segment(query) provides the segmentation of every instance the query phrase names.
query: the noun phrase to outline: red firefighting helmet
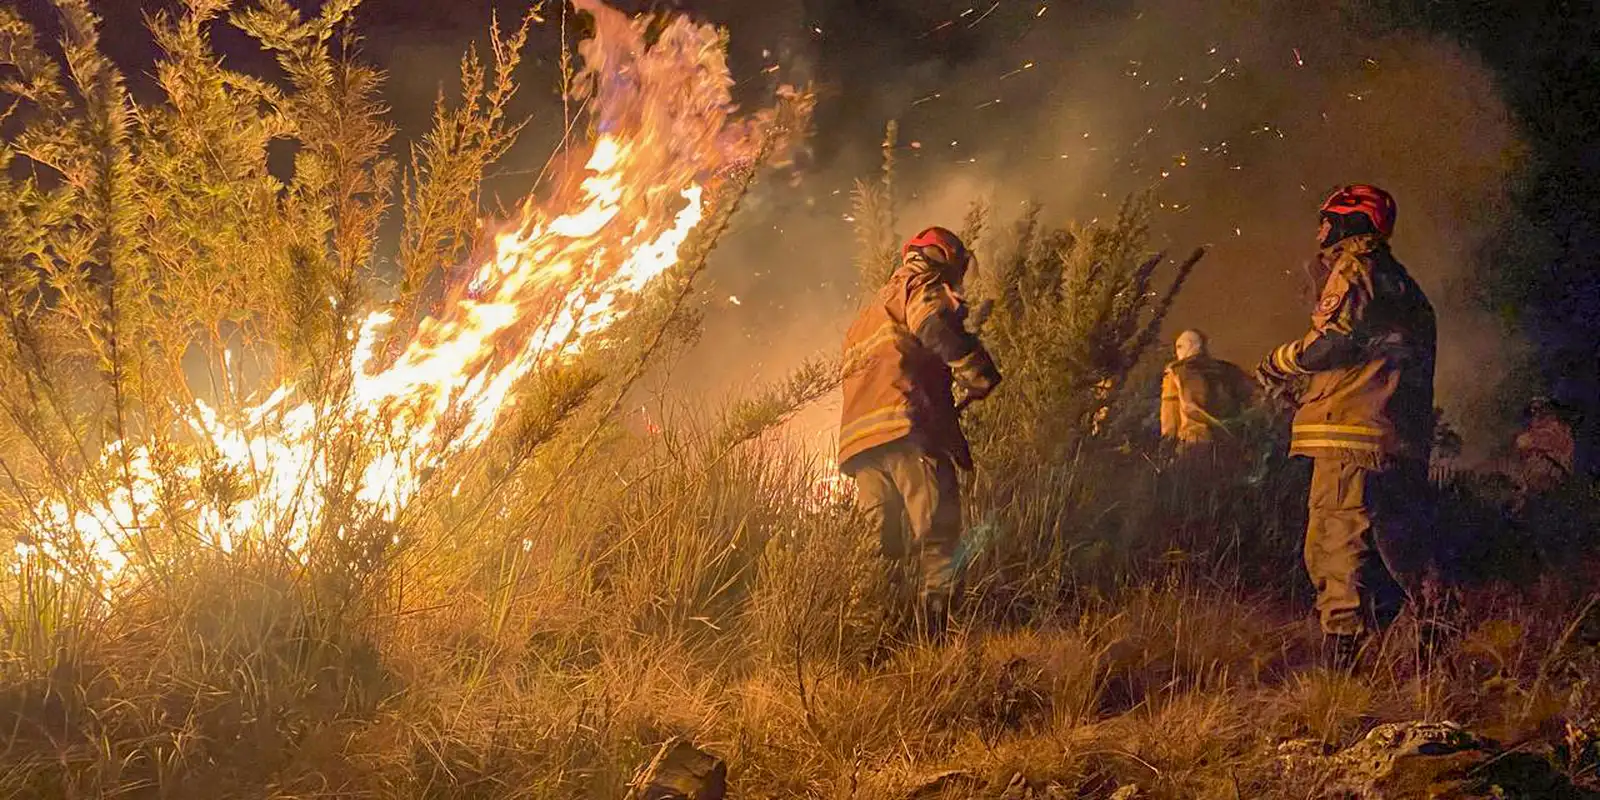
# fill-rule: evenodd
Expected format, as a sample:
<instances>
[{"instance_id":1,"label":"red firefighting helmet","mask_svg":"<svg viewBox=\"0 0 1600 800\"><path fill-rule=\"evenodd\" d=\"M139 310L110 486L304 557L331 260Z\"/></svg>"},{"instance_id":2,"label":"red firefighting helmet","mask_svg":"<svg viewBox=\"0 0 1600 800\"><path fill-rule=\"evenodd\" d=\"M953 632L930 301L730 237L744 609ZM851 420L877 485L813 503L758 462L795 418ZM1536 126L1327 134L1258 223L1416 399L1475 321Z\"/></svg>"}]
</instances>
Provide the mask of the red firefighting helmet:
<instances>
[{"instance_id":1,"label":"red firefighting helmet","mask_svg":"<svg viewBox=\"0 0 1600 800\"><path fill-rule=\"evenodd\" d=\"M904 247L902 257L908 256L915 252L919 252L932 262L964 271L970 259L970 255L965 245L956 234L947 229L938 226L925 229L907 242Z\"/></svg>"},{"instance_id":2,"label":"red firefighting helmet","mask_svg":"<svg viewBox=\"0 0 1600 800\"><path fill-rule=\"evenodd\" d=\"M1341 187L1333 192L1322 205L1321 212L1340 215L1358 213L1366 216L1380 235L1388 239L1393 233L1397 212L1396 204L1392 196L1381 188L1365 184L1354 184Z\"/></svg>"}]
</instances>

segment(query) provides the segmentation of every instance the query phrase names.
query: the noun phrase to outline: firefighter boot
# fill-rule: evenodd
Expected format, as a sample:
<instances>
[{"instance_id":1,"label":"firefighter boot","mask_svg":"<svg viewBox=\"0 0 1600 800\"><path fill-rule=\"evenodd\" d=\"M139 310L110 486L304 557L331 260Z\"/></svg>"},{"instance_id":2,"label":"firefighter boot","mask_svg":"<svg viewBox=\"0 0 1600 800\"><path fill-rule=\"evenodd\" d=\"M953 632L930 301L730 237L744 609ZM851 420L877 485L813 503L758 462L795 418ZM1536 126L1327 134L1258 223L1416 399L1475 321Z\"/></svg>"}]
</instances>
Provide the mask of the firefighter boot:
<instances>
[{"instance_id":1,"label":"firefighter boot","mask_svg":"<svg viewBox=\"0 0 1600 800\"><path fill-rule=\"evenodd\" d=\"M1362 637L1358 635L1342 634L1326 634L1323 639L1322 652L1322 661L1325 668L1333 672L1345 674L1353 674L1358 666L1361 651Z\"/></svg>"}]
</instances>

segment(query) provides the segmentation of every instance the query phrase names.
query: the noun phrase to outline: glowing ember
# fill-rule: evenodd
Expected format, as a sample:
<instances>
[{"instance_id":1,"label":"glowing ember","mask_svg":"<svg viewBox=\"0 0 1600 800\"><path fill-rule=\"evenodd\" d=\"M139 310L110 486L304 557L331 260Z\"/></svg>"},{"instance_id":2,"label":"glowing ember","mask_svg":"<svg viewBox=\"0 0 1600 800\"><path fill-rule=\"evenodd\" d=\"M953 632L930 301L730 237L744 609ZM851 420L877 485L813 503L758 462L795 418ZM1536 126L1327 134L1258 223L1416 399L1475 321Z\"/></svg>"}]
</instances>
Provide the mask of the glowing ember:
<instances>
[{"instance_id":1,"label":"glowing ember","mask_svg":"<svg viewBox=\"0 0 1600 800\"><path fill-rule=\"evenodd\" d=\"M421 492L431 471L488 440L524 377L579 352L629 309L629 300L677 262L678 248L703 217L703 183L753 155L755 125L731 119L730 82L716 30L677 19L647 49L642 25L593 0L576 4L595 15L597 35L582 46L589 105L600 134L578 180L559 181L553 197L525 202L522 215L499 234L493 254L473 268L468 290L436 318L426 320L389 365L371 370L389 314L373 312L360 324L348 366L349 387L336 402L305 400L292 384L282 385L257 404L227 415L201 404L186 424L205 454L193 463L158 469L151 451L141 445L114 443L102 456L106 473L117 476L112 488L84 497L60 497L38 503L32 540L18 546L20 558L57 579L73 574L115 588L138 576L135 555L152 525L195 533L205 543L228 553L248 542L271 543L303 555L318 534L345 535L345 520L395 520ZM334 462L330 443L356 441L367 458L354 469ZM237 479L238 490L206 493L198 488L207 474ZM189 484L174 508L172 480Z\"/></svg>"}]
</instances>

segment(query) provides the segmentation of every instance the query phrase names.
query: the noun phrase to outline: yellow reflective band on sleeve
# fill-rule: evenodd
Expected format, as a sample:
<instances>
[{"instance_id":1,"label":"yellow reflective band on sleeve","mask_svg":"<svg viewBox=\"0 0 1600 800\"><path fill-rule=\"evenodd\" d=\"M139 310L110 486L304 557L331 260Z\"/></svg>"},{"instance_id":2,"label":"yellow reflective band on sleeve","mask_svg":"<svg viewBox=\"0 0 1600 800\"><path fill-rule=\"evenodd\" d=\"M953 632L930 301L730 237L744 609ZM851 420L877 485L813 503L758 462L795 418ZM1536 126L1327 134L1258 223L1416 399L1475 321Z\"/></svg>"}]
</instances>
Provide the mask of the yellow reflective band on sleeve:
<instances>
[{"instance_id":1,"label":"yellow reflective band on sleeve","mask_svg":"<svg viewBox=\"0 0 1600 800\"><path fill-rule=\"evenodd\" d=\"M1271 358L1274 365L1280 372L1293 374L1304 372L1293 353L1295 343L1289 343L1281 346L1273 351Z\"/></svg>"}]
</instances>

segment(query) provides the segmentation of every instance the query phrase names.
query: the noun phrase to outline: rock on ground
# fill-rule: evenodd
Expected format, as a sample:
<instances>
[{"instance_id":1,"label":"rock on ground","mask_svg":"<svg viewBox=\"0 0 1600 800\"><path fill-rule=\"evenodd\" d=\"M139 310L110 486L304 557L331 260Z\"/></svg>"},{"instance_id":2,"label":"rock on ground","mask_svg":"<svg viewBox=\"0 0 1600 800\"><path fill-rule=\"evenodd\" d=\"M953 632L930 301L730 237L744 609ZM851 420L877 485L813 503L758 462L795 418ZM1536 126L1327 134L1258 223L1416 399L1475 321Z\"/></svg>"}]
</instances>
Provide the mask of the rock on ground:
<instances>
[{"instance_id":1,"label":"rock on ground","mask_svg":"<svg viewBox=\"0 0 1600 800\"><path fill-rule=\"evenodd\" d=\"M1278 746L1276 757L1285 782L1293 785L1322 788L1316 797L1361 800L1411 800L1430 797L1439 800L1600 800L1600 795L1574 787L1545 754L1502 749L1496 742L1477 736L1451 722L1431 723L1411 722L1378 725L1360 742L1342 751L1331 752L1319 742L1291 741Z\"/></svg>"},{"instance_id":2,"label":"rock on ground","mask_svg":"<svg viewBox=\"0 0 1600 800\"><path fill-rule=\"evenodd\" d=\"M704 751L681 739L673 739L664 744L650 763L637 776L628 795L629 800L723 800L726 794L726 765L721 759Z\"/></svg>"}]
</instances>

